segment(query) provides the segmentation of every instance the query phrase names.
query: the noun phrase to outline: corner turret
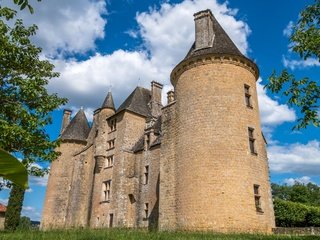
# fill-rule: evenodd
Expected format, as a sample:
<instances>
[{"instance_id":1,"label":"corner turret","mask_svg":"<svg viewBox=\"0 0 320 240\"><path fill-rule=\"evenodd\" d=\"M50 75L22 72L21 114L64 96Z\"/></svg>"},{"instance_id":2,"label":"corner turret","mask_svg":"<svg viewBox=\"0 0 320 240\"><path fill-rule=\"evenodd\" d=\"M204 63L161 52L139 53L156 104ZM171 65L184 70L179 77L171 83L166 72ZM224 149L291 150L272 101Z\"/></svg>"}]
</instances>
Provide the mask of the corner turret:
<instances>
[{"instance_id":1,"label":"corner turret","mask_svg":"<svg viewBox=\"0 0 320 240\"><path fill-rule=\"evenodd\" d=\"M89 133L90 129L86 116L83 110L84 109L80 109L73 119L71 121L65 128L61 135L61 139L64 140L86 141L87 138Z\"/></svg>"}]
</instances>

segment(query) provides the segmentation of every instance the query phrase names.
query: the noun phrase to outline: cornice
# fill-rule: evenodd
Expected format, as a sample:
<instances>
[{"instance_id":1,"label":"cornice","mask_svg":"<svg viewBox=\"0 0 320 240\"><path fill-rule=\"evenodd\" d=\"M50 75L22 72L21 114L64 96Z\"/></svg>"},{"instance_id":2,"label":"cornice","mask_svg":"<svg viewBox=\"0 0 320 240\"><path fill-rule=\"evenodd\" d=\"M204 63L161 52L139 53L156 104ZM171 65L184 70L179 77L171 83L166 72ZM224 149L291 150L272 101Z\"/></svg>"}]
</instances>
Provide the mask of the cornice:
<instances>
[{"instance_id":1,"label":"cornice","mask_svg":"<svg viewBox=\"0 0 320 240\"><path fill-rule=\"evenodd\" d=\"M259 70L257 66L254 62L247 58L243 56L236 55L220 54L204 54L206 55L195 56L184 60L179 63L172 71L170 76L171 82L175 87L177 80L183 72L190 69L201 65L226 63L231 64L245 68L253 74L257 80L259 76Z\"/></svg>"}]
</instances>

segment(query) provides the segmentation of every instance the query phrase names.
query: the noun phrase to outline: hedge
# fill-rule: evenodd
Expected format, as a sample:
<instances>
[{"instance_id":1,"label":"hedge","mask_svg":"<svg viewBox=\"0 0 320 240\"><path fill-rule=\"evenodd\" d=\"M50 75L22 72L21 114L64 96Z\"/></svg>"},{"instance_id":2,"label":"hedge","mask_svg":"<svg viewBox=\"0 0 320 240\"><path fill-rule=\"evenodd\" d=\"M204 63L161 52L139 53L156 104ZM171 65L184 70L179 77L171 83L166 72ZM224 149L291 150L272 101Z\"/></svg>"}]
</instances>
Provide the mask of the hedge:
<instances>
[{"instance_id":1,"label":"hedge","mask_svg":"<svg viewBox=\"0 0 320 240\"><path fill-rule=\"evenodd\" d=\"M275 218L276 222L276 226L281 227L320 227L320 207L309 206L304 204L278 199L275 199L274 202Z\"/></svg>"}]
</instances>

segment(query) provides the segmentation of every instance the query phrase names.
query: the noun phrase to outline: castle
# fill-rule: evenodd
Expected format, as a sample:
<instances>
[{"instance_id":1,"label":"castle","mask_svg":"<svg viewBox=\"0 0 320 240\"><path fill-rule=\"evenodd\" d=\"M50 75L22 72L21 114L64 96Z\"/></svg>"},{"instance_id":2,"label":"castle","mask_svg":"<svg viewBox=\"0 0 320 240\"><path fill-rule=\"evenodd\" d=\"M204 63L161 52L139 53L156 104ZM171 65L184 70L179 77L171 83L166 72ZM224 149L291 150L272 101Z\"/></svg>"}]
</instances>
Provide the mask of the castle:
<instances>
[{"instance_id":1,"label":"castle","mask_svg":"<svg viewBox=\"0 0 320 240\"><path fill-rule=\"evenodd\" d=\"M94 112L91 128L82 109L70 120L71 111L64 111L60 138L62 142L58 150L62 155L52 163L47 189L42 221L42 229L79 227L103 228L120 227L146 228L164 230L206 230L224 232L270 232L274 226L274 217L265 140L261 131L257 98L256 84L259 74L256 64L242 55L209 10L194 13L195 27L195 41L185 58L174 68L170 76L174 91L168 91L168 104L162 107L161 100L162 85L156 82L151 82L151 90L137 87L119 107L115 109L112 94L108 93L101 107Z\"/></svg>"}]
</instances>

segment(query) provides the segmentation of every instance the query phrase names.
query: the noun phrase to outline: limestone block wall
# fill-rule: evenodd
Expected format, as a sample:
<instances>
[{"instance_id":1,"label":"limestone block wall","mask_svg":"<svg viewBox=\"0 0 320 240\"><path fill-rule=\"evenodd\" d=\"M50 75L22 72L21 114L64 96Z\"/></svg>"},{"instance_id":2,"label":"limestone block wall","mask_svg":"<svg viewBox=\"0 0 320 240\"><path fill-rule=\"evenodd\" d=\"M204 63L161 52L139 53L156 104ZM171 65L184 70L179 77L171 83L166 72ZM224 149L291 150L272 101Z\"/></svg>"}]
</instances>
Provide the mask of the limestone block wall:
<instances>
[{"instance_id":1,"label":"limestone block wall","mask_svg":"<svg viewBox=\"0 0 320 240\"><path fill-rule=\"evenodd\" d=\"M69 194L71 189L73 172L74 170L74 154L82 149L85 145L85 143L75 142L63 142L57 150L58 151L63 153L59 158L52 162L51 167L51 171L49 175L43 212L41 225L41 229L61 228L65 227L69 201Z\"/></svg>"},{"instance_id":2,"label":"limestone block wall","mask_svg":"<svg viewBox=\"0 0 320 240\"><path fill-rule=\"evenodd\" d=\"M176 228L176 164L176 153L175 151L177 138L176 117L176 103L174 102L169 105L163 108L162 121L162 137L160 155L160 176L159 199L160 200L159 207L159 230L175 230Z\"/></svg>"},{"instance_id":3,"label":"limestone block wall","mask_svg":"<svg viewBox=\"0 0 320 240\"><path fill-rule=\"evenodd\" d=\"M175 82L176 106L176 163L176 206L177 228L191 230L206 230L246 232L251 231L270 232L274 224L274 220L269 181L268 165L264 141L261 132L256 89L256 78L248 69L238 64L221 60L222 61L202 64L186 69ZM250 153L248 131L249 127L254 129L255 146L257 154ZM255 205L254 185L259 185L259 190L262 212L257 211ZM252 108L246 107L244 85L250 86Z\"/></svg>"},{"instance_id":4,"label":"limestone block wall","mask_svg":"<svg viewBox=\"0 0 320 240\"><path fill-rule=\"evenodd\" d=\"M91 220L90 225L96 227L110 227L111 215L112 213L112 227L125 227L133 224L132 219L128 220L128 215L133 215L128 213L129 198L128 193L131 190L127 188L132 185L131 181L135 181L128 178L128 169L132 167L127 151L131 149L143 133L145 124L145 117L130 112L124 111L114 115L113 115L107 119L108 122L115 118L117 122L116 130L110 132L109 127L98 128L98 132L106 134L104 140L95 144L100 144L99 155L105 154L105 160L106 162L108 157L113 156L113 166L103 168L100 173L95 173L93 196ZM111 180L111 192L110 201L102 201L102 190L104 182ZM110 148L109 144L110 140L113 140L114 146Z\"/></svg>"},{"instance_id":5,"label":"limestone block wall","mask_svg":"<svg viewBox=\"0 0 320 240\"><path fill-rule=\"evenodd\" d=\"M159 192L160 174L159 170L160 164L160 145L158 145L145 150L138 154L137 158L137 162L139 171L139 192L137 202L138 207L138 211L137 226L154 230L158 228L159 212Z\"/></svg>"}]
</instances>

